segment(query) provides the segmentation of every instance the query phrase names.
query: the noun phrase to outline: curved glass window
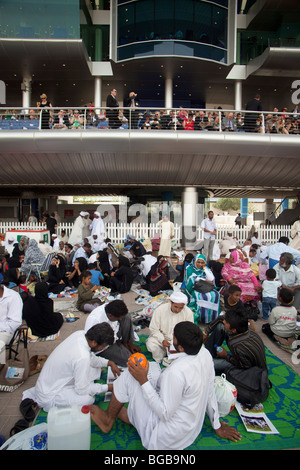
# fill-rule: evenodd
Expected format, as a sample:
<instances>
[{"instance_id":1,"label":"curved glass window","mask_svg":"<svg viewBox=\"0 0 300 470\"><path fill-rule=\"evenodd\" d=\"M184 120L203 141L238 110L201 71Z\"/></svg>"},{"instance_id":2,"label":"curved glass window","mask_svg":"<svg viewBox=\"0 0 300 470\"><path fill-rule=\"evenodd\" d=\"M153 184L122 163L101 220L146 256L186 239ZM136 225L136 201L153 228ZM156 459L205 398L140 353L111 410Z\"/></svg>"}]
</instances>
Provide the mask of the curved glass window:
<instances>
[{"instance_id":1,"label":"curved glass window","mask_svg":"<svg viewBox=\"0 0 300 470\"><path fill-rule=\"evenodd\" d=\"M118 0L118 60L124 60L132 58L153 55L184 55L204 58L223 62L227 60L227 33L228 11L228 0L142 0L130 1ZM181 48L179 42L183 43Z\"/></svg>"},{"instance_id":2,"label":"curved glass window","mask_svg":"<svg viewBox=\"0 0 300 470\"><path fill-rule=\"evenodd\" d=\"M31 38L58 39L80 39L80 21L78 4L78 0L52 0L50 3L49 0L1 0L0 5L0 38L23 38L27 39Z\"/></svg>"}]
</instances>

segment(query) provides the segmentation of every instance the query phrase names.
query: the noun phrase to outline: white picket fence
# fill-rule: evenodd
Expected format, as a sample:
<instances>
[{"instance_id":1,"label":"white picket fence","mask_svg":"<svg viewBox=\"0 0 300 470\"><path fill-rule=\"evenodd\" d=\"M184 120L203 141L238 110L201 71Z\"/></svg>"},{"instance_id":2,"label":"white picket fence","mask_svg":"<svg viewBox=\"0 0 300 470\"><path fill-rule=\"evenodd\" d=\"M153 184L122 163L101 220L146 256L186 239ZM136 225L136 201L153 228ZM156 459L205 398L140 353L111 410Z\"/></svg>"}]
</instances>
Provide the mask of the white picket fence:
<instances>
[{"instance_id":1,"label":"white picket fence","mask_svg":"<svg viewBox=\"0 0 300 470\"><path fill-rule=\"evenodd\" d=\"M116 223L106 223L106 236L111 239L113 244L118 244L123 243L128 234L132 235L136 239L143 239L146 233L150 239L154 239L156 235L161 233L159 227L155 224L138 224ZM262 227L256 228L259 238L267 245L276 243L281 236L285 236L290 237L291 226L271 226L269 227ZM241 244L248 238L251 227L247 226L241 227L229 225L217 224L217 233L216 240L220 242L228 233L232 233ZM17 222L0 222L0 231L4 236L8 230L23 230L27 231L42 230L46 228L43 223L32 224ZM174 229L174 240L177 246L180 247L182 238L182 226L175 224ZM57 229L59 235L63 229L69 237L74 223L59 223ZM203 240L203 232L200 226L196 226L196 241Z\"/></svg>"}]
</instances>

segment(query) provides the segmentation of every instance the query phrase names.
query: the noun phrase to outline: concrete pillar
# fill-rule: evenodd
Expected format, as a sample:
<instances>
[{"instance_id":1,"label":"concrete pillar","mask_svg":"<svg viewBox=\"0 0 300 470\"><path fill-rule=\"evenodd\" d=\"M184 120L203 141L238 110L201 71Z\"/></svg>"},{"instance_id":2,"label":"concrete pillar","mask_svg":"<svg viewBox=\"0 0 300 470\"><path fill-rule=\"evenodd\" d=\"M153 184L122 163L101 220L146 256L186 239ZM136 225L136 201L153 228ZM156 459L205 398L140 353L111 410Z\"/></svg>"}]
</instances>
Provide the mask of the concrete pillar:
<instances>
[{"instance_id":1,"label":"concrete pillar","mask_svg":"<svg viewBox=\"0 0 300 470\"><path fill-rule=\"evenodd\" d=\"M265 199L265 220L270 220L271 222L275 220L276 216L274 215L272 215L275 209L276 209L276 205L273 201L273 199Z\"/></svg>"},{"instance_id":2,"label":"concrete pillar","mask_svg":"<svg viewBox=\"0 0 300 470\"><path fill-rule=\"evenodd\" d=\"M97 112L99 112L102 104L102 78L100 77L95 77L94 80L94 103L96 111Z\"/></svg>"},{"instance_id":3,"label":"concrete pillar","mask_svg":"<svg viewBox=\"0 0 300 470\"><path fill-rule=\"evenodd\" d=\"M196 232L198 221L198 192L196 188L192 187L185 187L182 196L182 246L186 249L193 249L195 245L197 236L197 232Z\"/></svg>"},{"instance_id":4,"label":"concrete pillar","mask_svg":"<svg viewBox=\"0 0 300 470\"><path fill-rule=\"evenodd\" d=\"M173 107L173 79L171 78L166 78L165 81L165 108L170 109Z\"/></svg>"},{"instance_id":5,"label":"concrete pillar","mask_svg":"<svg viewBox=\"0 0 300 470\"><path fill-rule=\"evenodd\" d=\"M29 109L31 106L31 77L27 76L23 76L23 81L21 85L22 95L22 107L25 108Z\"/></svg>"},{"instance_id":6,"label":"concrete pillar","mask_svg":"<svg viewBox=\"0 0 300 470\"><path fill-rule=\"evenodd\" d=\"M242 81L240 80L236 80L235 83L235 110L236 110L240 111L242 108Z\"/></svg>"}]
</instances>

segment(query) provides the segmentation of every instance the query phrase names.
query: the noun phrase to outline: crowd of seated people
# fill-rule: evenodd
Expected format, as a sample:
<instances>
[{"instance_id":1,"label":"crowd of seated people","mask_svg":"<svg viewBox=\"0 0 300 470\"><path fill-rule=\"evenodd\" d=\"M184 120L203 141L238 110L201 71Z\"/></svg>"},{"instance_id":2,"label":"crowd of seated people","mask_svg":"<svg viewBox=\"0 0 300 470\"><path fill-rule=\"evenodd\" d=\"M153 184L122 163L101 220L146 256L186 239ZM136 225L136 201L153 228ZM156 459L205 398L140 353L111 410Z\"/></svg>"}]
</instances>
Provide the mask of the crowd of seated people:
<instances>
[{"instance_id":1,"label":"crowd of seated people","mask_svg":"<svg viewBox=\"0 0 300 470\"><path fill-rule=\"evenodd\" d=\"M245 132L247 128L244 124L244 113L233 111L223 111L220 106L215 106L214 110L197 110L180 108L176 110L145 110L141 109L135 110L136 118L131 119L126 109L119 108L116 118L118 122L115 128L124 129L132 128L142 130L179 130L200 131ZM97 110L92 106L76 109L56 109L52 108L49 112L49 129L57 130L66 129L109 129L109 121L106 110ZM255 123L252 130L255 133L300 134L300 114L297 105L291 111L284 107L281 111L275 106L272 111L261 113L255 117ZM30 109L28 113L13 109L5 111L0 117L0 127L21 128L39 128L39 110Z\"/></svg>"}]
</instances>

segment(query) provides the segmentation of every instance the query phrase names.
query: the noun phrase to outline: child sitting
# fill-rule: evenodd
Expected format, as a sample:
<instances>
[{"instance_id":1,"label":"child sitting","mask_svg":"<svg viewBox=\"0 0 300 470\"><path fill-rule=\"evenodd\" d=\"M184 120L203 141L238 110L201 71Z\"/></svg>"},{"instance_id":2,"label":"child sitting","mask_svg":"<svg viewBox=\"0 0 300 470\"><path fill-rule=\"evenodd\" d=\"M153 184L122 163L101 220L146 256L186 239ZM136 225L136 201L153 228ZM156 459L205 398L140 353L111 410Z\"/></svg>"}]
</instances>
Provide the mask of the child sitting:
<instances>
[{"instance_id":1,"label":"child sitting","mask_svg":"<svg viewBox=\"0 0 300 470\"><path fill-rule=\"evenodd\" d=\"M100 286L102 281L104 280L104 277L101 272L101 269L97 267L97 262L95 263L90 263L88 266L89 270L91 274L91 280L92 284L97 285L95 286Z\"/></svg>"},{"instance_id":2,"label":"child sitting","mask_svg":"<svg viewBox=\"0 0 300 470\"><path fill-rule=\"evenodd\" d=\"M19 282L19 287L20 293L24 292L28 293L28 289L26 283L26 275L20 275Z\"/></svg>"},{"instance_id":3,"label":"child sitting","mask_svg":"<svg viewBox=\"0 0 300 470\"><path fill-rule=\"evenodd\" d=\"M297 311L293 304L293 293L287 288L281 288L278 295L278 300L280 305L273 308L270 314L268 323L265 323L262 327L262 331L271 339L275 339L282 344L289 345L295 337L297 317Z\"/></svg>"},{"instance_id":4,"label":"child sitting","mask_svg":"<svg viewBox=\"0 0 300 470\"><path fill-rule=\"evenodd\" d=\"M276 276L276 272L273 268L266 270L266 275L267 279L262 282L262 311L264 320L268 320L269 314L272 310L272 309L276 307L278 294L278 290L281 286L281 282L276 280L275 281Z\"/></svg>"},{"instance_id":5,"label":"child sitting","mask_svg":"<svg viewBox=\"0 0 300 470\"><path fill-rule=\"evenodd\" d=\"M242 291L240 287L236 285L232 285L228 288L227 293L224 294L224 307L225 311L232 311L243 312L246 316L247 314L243 303L241 300ZM254 330L255 330L254 320L248 318L248 323L250 327Z\"/></svg>"},{"instance_id":6,"label":"child sitting","mask_svg":"<svg viewBox=\"0 0 300 470\"><path fill-rule=\"evenodd\" d=\"M226 293L224 295L224 307L225 311L230 310L237 310L239 311L244 309L244 304L242 303L241 298L242 291L240 287L236 285L231 285L228 289Z\"/></svg>"},{"instance_id":7,"label":"child sitting","mask_svg":"<svg viewBox=\"0 0 300 470\"><path fill-rule=\"evenodd\" d=\"M98 286L91 283L91 272L87 270L82 273L81 279L81 283L78 288L78 292L77 309L85 313L90 313L93 309L97 307L104 302L98 298L93 298L94 294L98 287Z\"/></svg>"}]
</instances>

